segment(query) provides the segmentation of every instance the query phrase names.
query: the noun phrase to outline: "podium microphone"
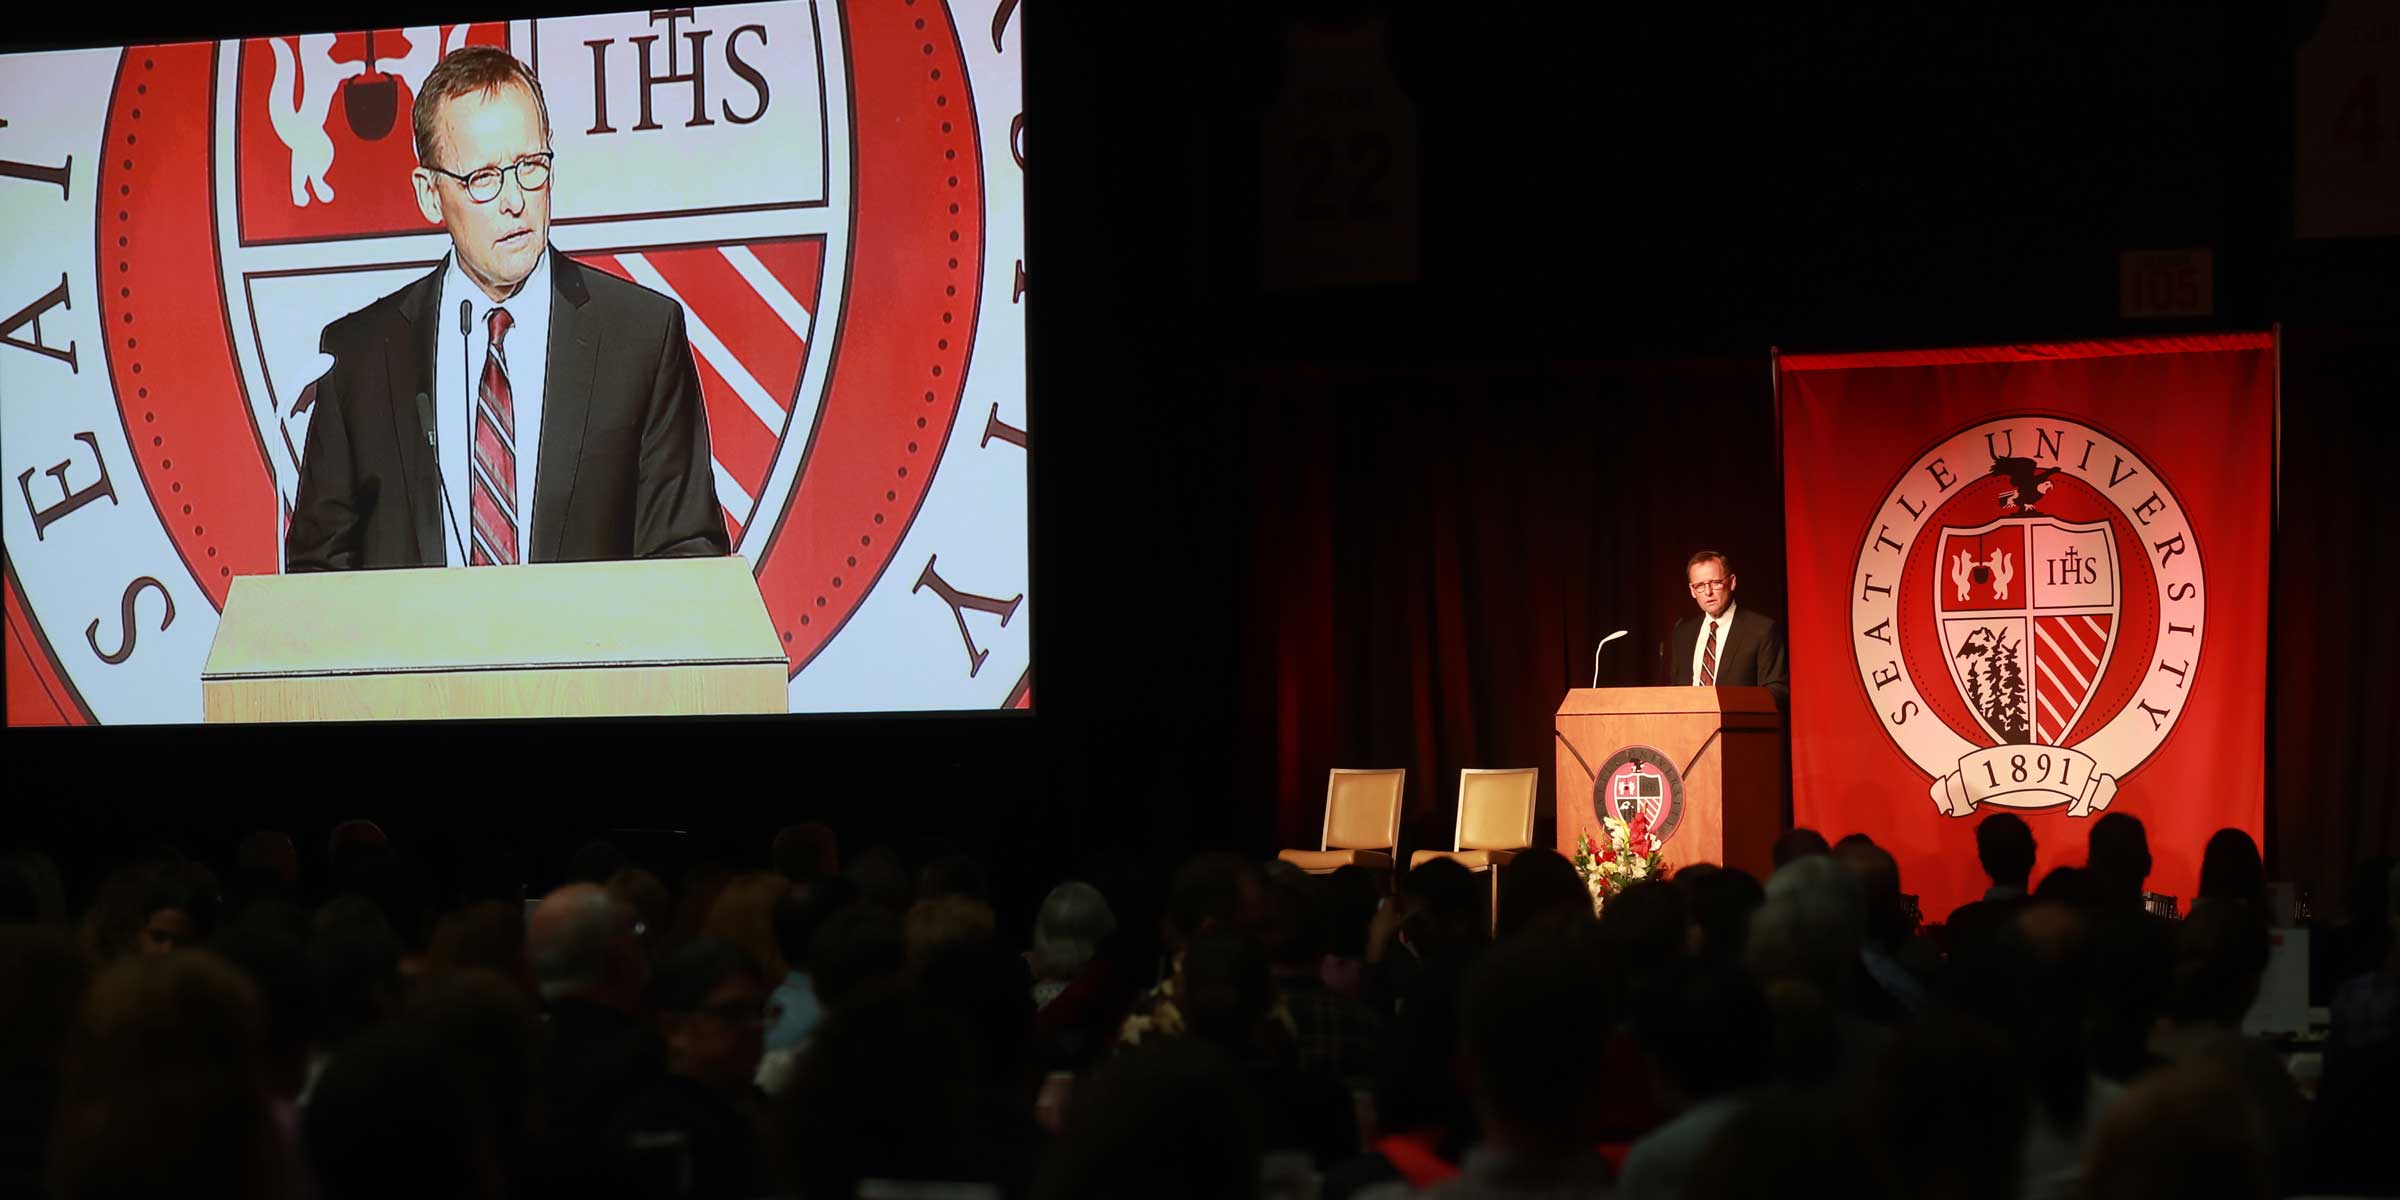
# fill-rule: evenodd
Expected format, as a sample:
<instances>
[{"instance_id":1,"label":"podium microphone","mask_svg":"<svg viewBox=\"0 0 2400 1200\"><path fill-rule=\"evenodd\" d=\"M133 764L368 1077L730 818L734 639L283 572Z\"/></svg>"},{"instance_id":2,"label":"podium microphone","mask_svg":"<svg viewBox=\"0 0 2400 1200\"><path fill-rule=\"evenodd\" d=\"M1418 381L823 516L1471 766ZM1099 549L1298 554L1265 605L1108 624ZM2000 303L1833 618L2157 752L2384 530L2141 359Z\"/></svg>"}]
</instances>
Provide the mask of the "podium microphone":
<instances>
[{"instance_id":1,"label":"podium microphone","mask_svg":"<svg viewBox=\"0 0 2400 1200\"><path fill-rule=\"evenodd\" d=\"M1618 630L1604 637L1595 649L1593 671L1591 687L1596 688L1599 671L1599 662L1601 653L1610 642L1626 636L1628 631L1624 630Z\"/></svg>"},{"instance_id":2,"label":"podium microphone","mask_svg":"<svg viewBox=\"0 0 2400 1200\"><path fill-rule=\"evenodd\" d=\"M443 506L443 513L455 544L459 541L458 527L453 509L446 492L446 483L441 474L438 456L438 441L436 436L432 401L428 394L421 390L415 393L415 404L429 447L435 448L437 486ZM463 543L459 547L460 565L466 565L467 557Z\"/></svg>"},{"instance_id":3,"label":"podium microphone","mask_svg":"<svg viewBox=\"0 0 2400 1200\"><path fill-rule=\"evenodd\" d=\"M462 396L465 400L469 417L467 425L470 477L473 471L475 414L479 411L478 389L475 382L476 364L471 361L468 348L472 321L471 317L472 305L470 299L462 297L459 302L457 323L461 344ZM463 532L458 529L454 512L452 512L454 538L459 544L459 564L462 568L473 564L464 544ZM445 506L449 502L445 493Z\"/></svg>"}]
</instances>

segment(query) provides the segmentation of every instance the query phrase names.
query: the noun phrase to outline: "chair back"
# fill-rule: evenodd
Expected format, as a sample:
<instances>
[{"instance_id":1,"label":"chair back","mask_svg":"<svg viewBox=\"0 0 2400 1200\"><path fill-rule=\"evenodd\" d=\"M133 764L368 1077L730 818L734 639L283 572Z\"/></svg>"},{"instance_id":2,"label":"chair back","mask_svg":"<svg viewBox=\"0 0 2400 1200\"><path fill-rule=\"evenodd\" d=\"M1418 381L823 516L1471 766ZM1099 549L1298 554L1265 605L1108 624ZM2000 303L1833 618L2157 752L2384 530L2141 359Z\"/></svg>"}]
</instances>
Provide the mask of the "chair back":
<instances>
[{"instance_id":1,"label":"chair back","mask_svg":"<svg viewBox=\"0 0 2400 1200\"><path fill-rule=\"evenodd\" d=\"M1361 769L1333 768L1330 774L1322 846L1326 849L1372 849L1391 850L1396 849L1405 774L1405 769Z\"/></svg>"},{"instance_id":2,"label":"chair back","mask_svg":"<svg viewBox=\"0 0 2400 1200\"><path fill-rule=\"evenodd\" d=\"M1539 769L1469 769L1461 771L1454 850L1515 850L1531 846Z\"/></svg>"}]
</instances>

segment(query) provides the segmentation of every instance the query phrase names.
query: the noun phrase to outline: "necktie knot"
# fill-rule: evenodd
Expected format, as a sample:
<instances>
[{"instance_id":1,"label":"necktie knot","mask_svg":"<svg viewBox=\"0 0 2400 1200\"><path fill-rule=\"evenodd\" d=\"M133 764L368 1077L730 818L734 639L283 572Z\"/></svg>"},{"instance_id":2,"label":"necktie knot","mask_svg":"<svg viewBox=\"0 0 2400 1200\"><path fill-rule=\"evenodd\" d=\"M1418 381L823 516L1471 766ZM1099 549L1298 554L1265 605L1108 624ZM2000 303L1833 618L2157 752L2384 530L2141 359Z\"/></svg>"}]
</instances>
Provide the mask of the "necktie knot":
<instances>
[{"instance_id":1,"label":"necktie knot","mask_svg":"<svg viewBox=\"0 0 2400 1200\"><path fill-rule=\"evenodd\" d=\"M500 346L513 323L513 319L506 309L496 307L491 310L487 319L490 342L495 346Z\"/></svg>"}]
</instances>

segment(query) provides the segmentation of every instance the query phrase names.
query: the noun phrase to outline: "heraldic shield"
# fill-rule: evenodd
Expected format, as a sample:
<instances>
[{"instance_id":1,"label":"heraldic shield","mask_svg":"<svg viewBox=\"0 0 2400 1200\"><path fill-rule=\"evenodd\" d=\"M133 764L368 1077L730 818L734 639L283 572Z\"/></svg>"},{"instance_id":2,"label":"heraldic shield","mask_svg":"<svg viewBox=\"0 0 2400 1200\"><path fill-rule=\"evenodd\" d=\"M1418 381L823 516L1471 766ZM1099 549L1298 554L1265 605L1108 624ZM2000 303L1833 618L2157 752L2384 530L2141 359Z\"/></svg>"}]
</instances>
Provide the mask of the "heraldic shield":
<instances>
[{"instance_id":1,"label":"heraldic shield","mask_svg":"<svg viewBox=\"0 0 2400 1200\"><path fill-rule=\"evenodd\" d=\"M1945 661L1970 713L1995 744L2061 745L2088 706L2110 660L2122 596L2115 545L2107 522L2073 523L2035 515L1943 531L1935 587Z\"/></svg>"}]
</instances>

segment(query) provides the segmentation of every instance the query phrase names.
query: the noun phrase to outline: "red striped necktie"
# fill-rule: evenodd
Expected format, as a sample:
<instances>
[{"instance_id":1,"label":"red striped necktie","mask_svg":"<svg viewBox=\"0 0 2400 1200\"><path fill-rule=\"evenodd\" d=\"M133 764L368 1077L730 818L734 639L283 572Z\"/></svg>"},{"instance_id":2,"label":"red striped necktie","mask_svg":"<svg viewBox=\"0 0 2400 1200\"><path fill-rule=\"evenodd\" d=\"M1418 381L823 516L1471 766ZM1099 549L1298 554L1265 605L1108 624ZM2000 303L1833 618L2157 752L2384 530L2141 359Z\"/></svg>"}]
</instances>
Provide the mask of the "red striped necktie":
<instances>
[{"instance_id":1,"label":"red striped necktie","mask_svg":"<svg viewBox=\"0 0 2400 1200\"><path fill-rule=\"evenodd\" d=\"M519 513L516 494L515 437L512 396L502 341L513 322L505 309L494 308L489 315L489 344L476 399L472 461L471 514L473 527L470 566L519 563Z\"/></svg>"},{"instance_id":2,"label":"red striped necktie","mask_svg":"<svg viewBox=\"0 0 2400 1200\"><path fill-rule=\"evenodd\" d=\"M1717 663L1717 621L1712 619L1709 623L1698 686L1714 686Z\"/></svg>"}]
</instances>

